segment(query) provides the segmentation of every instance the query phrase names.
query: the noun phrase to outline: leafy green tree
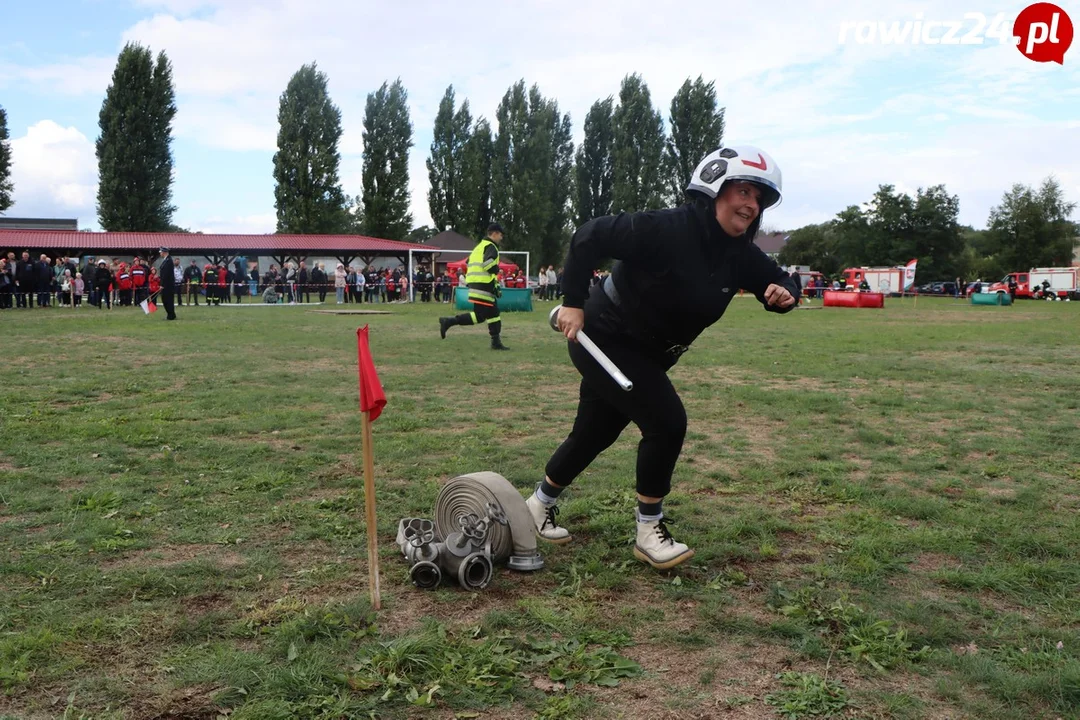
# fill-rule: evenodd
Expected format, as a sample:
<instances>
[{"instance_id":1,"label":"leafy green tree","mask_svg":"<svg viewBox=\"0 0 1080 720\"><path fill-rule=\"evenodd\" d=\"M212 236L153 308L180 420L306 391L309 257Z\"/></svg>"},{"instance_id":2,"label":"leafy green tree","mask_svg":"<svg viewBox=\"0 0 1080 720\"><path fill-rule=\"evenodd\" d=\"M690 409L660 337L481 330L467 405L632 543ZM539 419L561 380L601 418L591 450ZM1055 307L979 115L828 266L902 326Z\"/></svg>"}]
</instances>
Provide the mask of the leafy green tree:
<instances>
[{"instance_id":1,"label":"leafy green tree","mask_svg":"<svg viewBox=\"0 0 1080 720\"><path fill-rule=\"evenodd\" d=\"M562 248L567 238L570 207L573 149L569 116L560 115L557 102L544 98L535 84L527 93L522 79L506 92L497 110L499 132L495 139L492 163L492 218L503 225L506 232L506 250L529 250L534 262L553 263L561 259Z\"/></svg>"},{"instance_id":2,"label":"leafy green tree","mask_svg":"<svg viewBox=\"0 0 1080 720\"><path fill-rule=\"evenodd\" d=\"M160 52L155 61L149 49L133 43L127 43L120 54L99 113L100 134L96 141L99 181L97 197L99 223L105 231L138 231L163 232L172 227L172 216L175 208L172 204L173 161L171 151L171 126L176 110L171 64L164 52Z\"/></svg>"},{"instance_id":3,"label":"leafy green tree","mask_svg":"<svg viewBox=\"0 0 1080 720\"><path fill-rule=\"evenodd\" d=\"M552 264L562 260L571 235L570 223L572 210L571 200L574 175L572 128L569 115L560 116L557 104L552 100L546 110L546 122L550 123L551 129L550 151L553 161L550 172L549 189L551 211L541 239L541 250L540 261L545 264Z\"/></svg>"},{"instance_id":4,"label":"leafy green tree","mask_svg":"<svg viewBox=\"0 0 1080 720\"><path fill-rule=\"evenodd\" d=\"M1069 266L1074 256L1078 233L1077 226L1070 218L1077 204L1067 202L1057 180L1048 176L1037 191L1028 186L1015 184L1004 195L1000 204L991 209L988 225L987 252L998 260L998 267L1006 272L1024 271L1034 267Z\"/></svg>"},{"instance_id":5,"label":"leafy green tree","mask_svg":"<svg viewBox=\"0 0 1080 720\"><path fill-rule=\"evenodd\" d=\"M12 195L14 187L10 178L11 170L11 153L6 112L3 107L0 107L0 213L5 212L13 203Z\"/></svg>"},{"instance_id":6,"label":"leafy green tree","mask_svg":"<svg viewBox=\"0 0 1080 720\"><path fill-rule=\"evenodd\" d=\"M527 231L525 217L529 214L525 205L529 195L527 191L529 166L529 157L526 148L528 112L528 101L524 80L520 80L508 89L497 107L496 116L498 131L493 140L491 199L492 219L498 221L505 230L505 240L507 244L522 244Z\"/></svg>"},{"instance_id":7,"label":"leafy green tree","mask_svg":"<svg viewBox=\"0 0 1080 720\"><path fill-rule=\"evenodd\" d=\"M779 262L784 265L804 265L823 273L829 277L833 277L843 268L841 260L837 253L835 221L829 221L824 223L808 225L793 231L778 256Z\"/></svg>"},{"instance_id":8,"label":"leafy green tree","mask_svg":"<svg viewBox=\"0 0 1080 720\"><path fill-rule=\"evenodd\" d=\"M686 80L672 99L670 117L670 136L666 139L665 154L665 168L669 184L669 201L673 204L681 203L692 172L703 157L709 152L722 145L725 109L717 107L716 93L713 82L706 83L700 75L695 81Z\"/></svg>"},{"instance_id":9,"label":"leafy green tree","mask_svg":"<svg viewBox=\"0 0 1080 720\"><path fill-rule=\"evenodd\" d=\"M462 221L463 166L465 150L471 135L471 119L467 99L455 112L455 94L452 84L447 89L442 99L434 122L432 143L427 164L430 188L428 194L429 210L435 226L441 230L450 229L461 232L463 228Z\"/></svg>"},{"instance_id":10,"label":"leafy green tree","mask_svg":"<svg viewBox=\"0 0 1080 720\"><path fill-rule=\"evenodd\" d=\"M583 142L577 151L575 159L575 221L579 226L593 218L610 214L612 205L613 165L613 114L614 100L610 96L604 100L596 100L585 117Z\"/></svg>"},{"instance_id":11,"label":"leafy green tree","mask_svg":"<svg viewBox=\"0 0 1080 720\"><path fill-rule=\"evenodd\" d=\"M333 234L354 231L347 202L340 184L339 173L340 157L338 146L342 133L340 110L331 102L327 87L327 76L313 64L301 67L292 77L280 98L278 115L279 129L277 140L278 149L273 158L278 233Z\"/></svg>"},{"instance_id":12,"label":"leafy green tree","mask_svg":"<svg viewBox=\"0 0 1080 720\"><path fill-rule=\"evenodd\" d=\"M977 230L966 226L961 228L961 235L965 244L959 271L959 277L969 280L977 280L998 279L1007 273L1008 269L994 253L992 236L988 230Z\"/></svg>"},{"instance_id":13,"label":"leafy green tree","mask_svg":"<svg viewBox=\"0 0 1080 720\"><path fill-rule=\"evenodd\" d=\"M440 232L437 228L431 226L424 225L412 229L406 238L407 242L420 243L425 243Z\"/></svg>"},{"instance_id":14,"label":"leafy green tree","mask_svg":"<svg viewBox=\"0 0 1080 720\"><path fill-rule=\"evenodd\" d=\"M631 212L662 207L665 184L661 173L664 144L663 118L653 107L648 87L641 77L635 74L624 78L619 95L619 106L613 111L613 212Z\"/></svg>"},{"instance_id":15,"label":"leafy green tree","mask_svg":"<svg viewBox=\"0 0 1080 720\"><path fill-rule=\"evenodd\" d=\"M463 150L461 165L461 179L457 196L459 217L457 222L459 232L478 238L483 236L492 218L492 165L494 149L493 136L489 122L481 117L475 124Z\"/></svg>"},{"instance_id":16,"label":"leafy green tree","mask_svg":"<svg viewBox=\"0 0 1080 720\"><path fill-rule=\"evenodd\" d=\"M412 227L408 167L409 151L413 144L412 125L407 104L407 93L399 78L390 86L385 81L378 91L368 94L364 117L363 192L364 229L367 235L403 241Z\"/></svg>"},{"instance_id":17,"label":"leafy green tree","mask_svg":"<svg viewBox=\"0 0 1080 720\"><path fill-rule=\"evenodd\" d=\"M838 214L835 227L837 255L844 265L897 266L915 258L919 261L919 276L932 279L953 278L963 269L964 241L958 221L959 201L956 196L949 195L942 184L918 190L915 197L896 191L893 185L881 185L865 209L853 205Z\"/></svg>"}]
</instances>

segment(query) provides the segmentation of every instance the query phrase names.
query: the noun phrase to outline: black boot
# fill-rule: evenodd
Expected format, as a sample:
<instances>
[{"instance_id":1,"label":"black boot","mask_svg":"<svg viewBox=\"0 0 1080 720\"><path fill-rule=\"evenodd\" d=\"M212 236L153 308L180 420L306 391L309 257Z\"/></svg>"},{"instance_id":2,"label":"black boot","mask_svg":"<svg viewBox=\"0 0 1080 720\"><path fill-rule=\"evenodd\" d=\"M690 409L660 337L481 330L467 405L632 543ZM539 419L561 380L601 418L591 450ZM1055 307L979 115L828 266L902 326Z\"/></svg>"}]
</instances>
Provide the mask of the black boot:
<instances>
[{"instance_id":1,"label":"black boot","mask_svg":"<svg viewBox=\"0 0 1080 720\"><path fill-rule=\"evenodd\" d=\"M494 350L509 350L509 348L505 346L501 343L500 335L491 335L491 348Z\"/></svg>"},{"instance_id":2,"label":"black boot","mask_svg":"<svg viewBox=\"0 0 1080 720\"><path fill-rule=\"evenodd\" d=\"M439 317L440 334L442 339L445 339L447 331L450 327L458 324L456 317Z\"/></svg>"}]
</instances>

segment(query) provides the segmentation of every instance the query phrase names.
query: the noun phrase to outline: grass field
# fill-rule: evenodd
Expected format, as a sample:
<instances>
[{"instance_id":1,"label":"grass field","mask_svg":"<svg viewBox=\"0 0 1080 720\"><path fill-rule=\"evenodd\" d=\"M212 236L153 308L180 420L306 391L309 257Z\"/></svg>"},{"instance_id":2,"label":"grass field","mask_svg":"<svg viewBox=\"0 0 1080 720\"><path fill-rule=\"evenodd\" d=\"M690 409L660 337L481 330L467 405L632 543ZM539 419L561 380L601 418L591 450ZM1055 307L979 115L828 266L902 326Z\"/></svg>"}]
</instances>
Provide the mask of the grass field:
<instances>
[{"instance_id":1,"label":"grass field","mask_svg":"<svg viewBox=\"0 0 1080 720\"><path fill-rule=\"evenodd\" d=\"M178 308L178 323L135 310L0 312L4 359L0 389L0 695L1 718L812 718L1079 718L1080 693L1080 304L1023 302L1002 308L925 298L889 301L885 310L816 309L776 317L744 298L671 371L691 422L666 509L677 537L697 550L689 565L662 574L632 559L636 430L632 427L566 492L560 519L576 536L569 546L542 548L546 567L533 575L498 569L492 586L481 593L413 588L393 536L401 516L431 516L441 483L463 473L493 469L528 493L573 420L578 378L540 303L535 313L505 315L503 338L512 352L492 353L483 328L455 328L440 342L435 319L447 306L380 306L393 314L365 317L316 314L305 308ZM384 607L369 608L354 330L370 323L373 353L390 404L373 426Z\"/></svg>"}]
</instances>

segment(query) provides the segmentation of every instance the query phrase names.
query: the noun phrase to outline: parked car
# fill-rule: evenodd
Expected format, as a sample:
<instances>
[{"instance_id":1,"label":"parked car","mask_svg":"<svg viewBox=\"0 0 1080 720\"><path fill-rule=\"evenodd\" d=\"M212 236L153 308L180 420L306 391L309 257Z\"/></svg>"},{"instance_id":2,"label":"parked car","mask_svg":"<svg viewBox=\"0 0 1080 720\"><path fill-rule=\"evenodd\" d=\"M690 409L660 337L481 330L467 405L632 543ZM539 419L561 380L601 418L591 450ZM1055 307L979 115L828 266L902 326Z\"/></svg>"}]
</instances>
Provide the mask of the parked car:
<instances>
[{"instance_id":1,"label":"parked car","mask_svg":"<svg viewBox=\"0 0 1080 720\"><path fill-rule=\"evenodd\" d=\"M939 281L922 285L917 288L917 293L922 294L955 296L956 292L956 286L955 282L949 281Z\"/></svg>"}]
</instances>

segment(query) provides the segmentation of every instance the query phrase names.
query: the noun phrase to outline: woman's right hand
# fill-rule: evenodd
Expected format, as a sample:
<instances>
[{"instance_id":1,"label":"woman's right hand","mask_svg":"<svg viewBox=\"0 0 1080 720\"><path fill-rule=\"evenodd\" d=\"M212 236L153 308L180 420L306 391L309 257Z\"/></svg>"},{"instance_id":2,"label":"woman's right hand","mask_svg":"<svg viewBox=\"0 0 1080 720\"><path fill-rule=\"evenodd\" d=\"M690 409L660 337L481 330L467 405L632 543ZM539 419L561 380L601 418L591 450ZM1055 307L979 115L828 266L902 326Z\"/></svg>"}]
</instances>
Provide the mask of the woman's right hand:
<instances>
[{"instance_id":1,"label":"woman's right hand","mask_svg":"<svg viewBox=\"0 0 1080 720\"><path fill-rule=\"evenodd\" d=\"M557 318L557 325L559 329L570 341L577 342L576 336L578 331L582 329L584 325L584 310L580 308L570 308L564 306L560 308Z\"/></svg>"}]
</instances>

